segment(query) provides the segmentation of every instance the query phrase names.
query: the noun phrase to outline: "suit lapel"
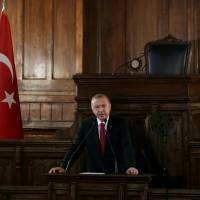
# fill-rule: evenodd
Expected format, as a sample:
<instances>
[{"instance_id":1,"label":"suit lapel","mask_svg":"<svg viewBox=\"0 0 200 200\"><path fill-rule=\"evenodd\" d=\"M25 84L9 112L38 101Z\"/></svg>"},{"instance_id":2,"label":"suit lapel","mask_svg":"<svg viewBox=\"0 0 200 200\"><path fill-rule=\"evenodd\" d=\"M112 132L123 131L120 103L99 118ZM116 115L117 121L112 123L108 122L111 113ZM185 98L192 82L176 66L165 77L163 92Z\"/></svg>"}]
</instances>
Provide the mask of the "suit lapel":
<instances>
[{"instance_id":1,"label":"suit lapel","mask_svg":"<svg viewBox=\"0 0 200 200\"><path fill-rule=\"evenodd\" d=\"M98 126L97 122L95 122L94 134L92 134L91 140L93 143L94 151L97 152L97 153L98 158L100 154L101 156L100 147L100 143L99 139Z\"/></svg>"}]
</instances>

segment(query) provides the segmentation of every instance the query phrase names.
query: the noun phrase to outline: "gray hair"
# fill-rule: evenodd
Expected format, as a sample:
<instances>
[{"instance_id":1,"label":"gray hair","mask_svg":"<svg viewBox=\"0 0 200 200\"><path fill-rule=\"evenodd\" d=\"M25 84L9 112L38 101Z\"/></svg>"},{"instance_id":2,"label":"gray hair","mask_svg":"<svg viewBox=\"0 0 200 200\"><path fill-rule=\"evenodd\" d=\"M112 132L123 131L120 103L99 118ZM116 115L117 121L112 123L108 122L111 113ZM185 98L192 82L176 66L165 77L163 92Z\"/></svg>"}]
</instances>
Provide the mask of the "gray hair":
<instances>
[{"instance_id":1,"label":"gray hair","mask_svg":"<svg viewBox=\"0 0 200 200\"><path fill-rule=\"evenodd\" d=\"M110 104L110 99L109 98L106 94L101 93L95 94L91 99L91 104L94 99L98 99L104 97L109 101Z\"/></svg>"}]
</instances>

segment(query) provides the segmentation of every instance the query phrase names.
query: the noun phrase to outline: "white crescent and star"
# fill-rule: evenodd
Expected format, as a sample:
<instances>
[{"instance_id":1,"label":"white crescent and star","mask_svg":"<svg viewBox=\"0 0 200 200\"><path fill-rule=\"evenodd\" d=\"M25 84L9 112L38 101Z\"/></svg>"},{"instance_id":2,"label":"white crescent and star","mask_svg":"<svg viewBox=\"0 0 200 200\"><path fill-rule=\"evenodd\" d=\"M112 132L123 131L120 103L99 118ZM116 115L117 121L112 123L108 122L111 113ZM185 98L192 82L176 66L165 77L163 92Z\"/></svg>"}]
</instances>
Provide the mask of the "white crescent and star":
<instances>
[{"instance_id":1,"label":"white crescent and star","mask_svg":"<svg viewBox=\"0 0 200 200\"><path fill-rule=\"evenodd\" d=\"M0 53L0 63L3 63L9 70L11 74L12 82L13 84L14 77L13 72L13 68L11 63L8 57L4 54ZM11 109L12 105L13 104L17 102L14 100L14 92L11 92L10 94L6 91L4 91L5 95L5 98L0 102L4 102L8 104L10 110Z\"/></svg>"},{"instance_id":2,"label":"white crescent and star","mask_svg":"<svg viewBox=\"0 0 200 200\"><path fill-rule=\"evenodd\" d=\"M9 93L5 91L5 96L7 97L0 102L3 102L8 103L9 108L11 108L12 104L16 103L16 101L14 99L14 93L13 91L10 95Z\"/></svg>"},{"instance_id":3,"label":"white crescent and star","mask_svg":"<svg viewBox=\"0 0 200 200\"><path fill-rule=\"evenodd\" d=\"M0 62L4 63L6 65L10 72L11 73L12 81L13 83L13 70L12 65L8 57L4 54L0 53Z\"/></svg>"}]
</instances>

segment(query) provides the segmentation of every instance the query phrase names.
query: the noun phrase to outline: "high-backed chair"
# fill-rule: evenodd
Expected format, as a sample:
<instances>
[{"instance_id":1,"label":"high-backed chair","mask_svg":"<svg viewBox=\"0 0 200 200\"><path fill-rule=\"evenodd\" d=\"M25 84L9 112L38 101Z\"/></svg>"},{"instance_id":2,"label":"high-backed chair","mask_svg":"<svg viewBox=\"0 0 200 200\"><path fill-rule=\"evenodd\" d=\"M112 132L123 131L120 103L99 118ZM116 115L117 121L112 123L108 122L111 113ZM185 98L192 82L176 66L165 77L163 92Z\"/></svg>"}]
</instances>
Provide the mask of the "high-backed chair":
<instances>
[{"instance_id":1,"label":"high-backed chair","mask_svg":"<svg viewBox=\"0 0 200 200\"><path fill-rule=\"evenodd\" d=\"M147 69L147 73L150 74L164 74L168 75L173 74L185 74L187 73L187 69L191 44L188 42L183 41L175 38L173 36L169 35L169 36L163 39L147 43L144 50L145 52L145 57Z\"/></svg>"}]
</instances>

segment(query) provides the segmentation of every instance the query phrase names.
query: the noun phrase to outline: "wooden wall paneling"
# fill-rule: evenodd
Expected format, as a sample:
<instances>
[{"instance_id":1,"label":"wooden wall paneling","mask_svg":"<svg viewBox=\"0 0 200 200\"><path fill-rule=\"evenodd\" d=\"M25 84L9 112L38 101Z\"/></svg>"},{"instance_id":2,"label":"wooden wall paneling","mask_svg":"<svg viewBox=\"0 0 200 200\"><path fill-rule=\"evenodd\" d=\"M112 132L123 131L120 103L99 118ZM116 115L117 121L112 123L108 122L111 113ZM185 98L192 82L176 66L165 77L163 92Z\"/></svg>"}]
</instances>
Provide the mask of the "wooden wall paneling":
<instances>
[{"instance_id":1,"label":"wooden wall paneling","mask_svg":"<svg viewBox=\"0 0 200 200\"><path fill-rule=\"evenodd\" d=\"M61 89L65 91L57 92L44 92L40 91L34 92L21 92L21 104L22 104L21 108L23 109L22 113L24 118L23 117L23 122L24 128L59 128L60 126L60 129L67 128L72 126L75 115L75 101L73 95L70 94L72 90L71 89L71 84L67 84L69 83L69 81L65 82L65 80L61 81L56 81L58 84L57 85L62 85ZM69 96L67 93L68 89L69 91ZM67 115L69 117L63 117ZM51 86L53 86L54 87L52 83ZM32 86L34 85L33 83ZM66 108L67 105L67 110Z\"/></svg>"},{"instance_id":2,"label":"wooden wall paneling","mask_svg":"<svg viewBox=\"0 0 200 200\"><path fill-rule=\"evenodd\" d=\"M143 0L105 1L77 0L79 1L67 0L59 0L56 4L53 0L38 1L29 0L25 1L22 0L16 1L7 0L8 15L10 20L15 54L16 66L19 84L20 95L20 99L22 106L22 114L24 123L24 127L30 127L34 128L43 127L43 123L39 121L32 123L31 115L27 116L31 112L27 110L31 103L45 103L56 104L58 99L62 96L64 100L62 104L70 103L75 94L75 86L71 78L74 73L81 71L81 49L83 48L82 38L84 34L84 72L95 73L112 72L116 67L134 57L140 55L146 42L163 37L170 33L182 39L187 39L191 40L193 45L192 49L193 51L192 64L189 71L195 73L199 73L199 15L200 4L198 0L183 0L162 1L155 0L148 2ZM63 123L57 123L51 118L45 122L47 126L61 127ZM70 110L71 119L65 122L66 127L74 122L75 111ZM48 114L43 118L48 118L50 114L49 108L46 106ZM82 23L83 15L84 17L84 33Z\"/></svg>"},{"instance_id":3,"label":"wooden wall paneling","mask_svg":"<svg viewBox=\"0 0 200 200\"><path fill-rule=\"evenodd\" d=\"M114 2L114 3L106 1L96 2L96 3L88 1L85 2L85 10L86 14L85 19L85 49L84 47L85 52L84 57L85 55L86 59L84 63L85 72L91 73L92 72L100 73L107 72L111 72L115 69L120 65L125 63L129 57L134 57L140 55L144 48L144 45L147 41L152 40L157 38L157 20L156 1L151 2L141 1L126 1ZM91 14L91 7L95 9ZM91 37L88 36L94 33Z\"/></svg>"},{"instance_id":4,"label":"wooden wall paneling","mask_svg":"<svg viewBox=\"0 0 200 200\"><path fill-rule=\"evenodd\" d=\"M41 142L35 141L0 141L1 148L0 153L0 181L1 185L46 185L47 181L43 173L47 173L50 168L58 165L63 158L66 152L72 144L72 140L67 140L65 141L39 141Z\"/></svg>"},{"instance_id":5,"label":"wooden wall paneling","mask_svg":"<svg viewBox=\"0 0 200 200\"><path fill-rule=\"evenodd\" d=\"M200 141L198 140L193 140L189 142L189 159L190 163L189 170L189 174L190 188L198 188L199 190L200 180L199 170L200 166Z\"/></svg>"},{"instance_id":6,"label":"wooden wall paneling","mask_svg":"<svg viewBox=\"0 0 200 200\"><path fill-rule=\"evenodd\" d=\"M71 119L75 120L75 115L73 114L76 109L76 105L73 103L67 103L69 104L65 103L63 105L63 117L62 115L63 120L71 120Z\"/></svg>"},{"instance_id":7,"label":"wooden wall paneling","mask_svg":"<svg viewBox=\"0 0 200 200\"><path fill-rule=\"evenodd\" d=\"M132 58L136 57L140 55L144 52L144 45L149 41L157 39L157 27L158 23L157 14L159 12L157 9L157 1L155 0L151 1L139 0L130 1L132 0L127 0L127 18L126 16L127 24L126 39L127 51L126 49L127 54L127 58Z\"/></svg>"},{"instance_id":8,"label":"wooden wall paneling","mask_svg":"<svg viewBox=\"0 0 200 200\"><path fill-rule=\"evenodd\" d=\"M76 44L76 15L75 17L76 11L76 1L72 0L59 0L57 1L53 1L54 8L53 9L53 15L54 13L53 20L54 18L53 25L54 42L53 47L53 57L54 61L53 70L53 79L62 79L71 78L74 73L76 73L76 62L75 58L76 58L75 52Z\"/></svg>"},{"instance_id":9,"label":"wooden wall paneling","mask_svg":"<svg viewBox=\"0 0 200 200\"><path fill-rule=\"evenodd\" d=\"M22 24L23 18L23 0L14 1L10 0L6 0L6 12L8 16L10 24L12 37L13 46L15 62L15 66L18 79L19 78L23 77L22 76L23 56L23 22ZM0 0L0 10L2 5L3 0Z\"/></svg>"},{"instance_id":10,"label":"wooden wall paneling","mask_svg":"<svg viewBox=\"0 0 200 200\"><path fill-rule=\"evenodd\" d=\"M177 0L170 1L160 0L162 1L155 0L150 2L135 0L133 1L129 0L125 0L119 3L115 2L110 6L111 2L101 1L88 1L85 2L85 38L85 45L84 52L85 60L84 64L85 72L92 73L90 72L102 73L110 72L117 66L124 63L130 59L139 56L143 52L145 44L150 41L162 38L170 34L171 34L180 39L187 40L189 32L188 29L194 28L197 35L199 31L197 27L199 16L199 1L191 0L183 0L185 1ZM118 25L117 31L112 35L112 31L116 24ZM113 44L113 48L118 50L107 50L107 43L109 47ZM197 56L199 51L197 47L200 46L196 40L196 48ZM114 38L118 38L117 42L113 43ZM114 53L112 59L109 58L113 51ZM115 16L115 8L117 11L117 16ZM114 36L111 39L110 35ZM92 8L94 12L91 12Z\"/></svg>"},{"instance_id":11,"label":"wooden wall paneling","mask_svg":"<svg viewBox=\"0 0 200 200\"><path fill-rule=\"evenodd\" d=\"M42 103L41 104L41 120L46 121L50 121L52 117L52 105L49 103L44 103L46 102Z\"/></svg>"},{"instance_id":12,"label":"wooden wall paneling","mask_svg":"<svg viewBox=\"0 0 200 200\"><path fill-rule=\"evenodd\" d=\"M195 69L197 64L195 59L193 58L197 57L194 55L196 54L195 50L196 42L195 44L196 33L195 35L196 31L196 26L193 25L196 24L196 19L195 14L196 6L194 4L195 0L189 0L187 1L188 17L188 23L187 28L188 36L188 40L191 41L192 45L191 46L191 52L192 54L190 56L190 62L188 68L189 66L188 70L188 74L189 72L191 73L195 73Z\"/></svg>"},{"instance_id":13,"label":"wooden wall paneling","mask_svg":"<svg viewBox=\"0 0 200 200\"><path fill-rule=\"evenodd\" d=\"M46 0L42 1L36 0L31 0L27 1L24 1L24 31L25 29L24 36L24 60L23 79L47 79L49 71L52 67L52 10L52 1Z\"/></svg>"},{"instance_id":14,"label":"wooden wall paneling","mask_svg":"<svg viewBox=\"0 0 200 200\"><path fill-rule=\"evenodd\" d=\"M78 0L74 1L76 2L76 54L75 52L76 56L76 73L81 73L83 69L83 26L83 13L84 5L83 0Z\"/></svg>"},{"instance_id":15,"label":"wooden wall paneling","mask_svg":"<svg viewBox=\"0 0 200 200\"><path fill-rule=\"evenodd\" d=\"M181 124L182 122L182 126L180 128L178 125L179 129L178 131L180 131L184 133L184 134L182 138L182 145L183 143L182 149L182 153L183 159L181 164L183 168L183 173L187 175L186 176L184 180L187 184L187 188L189 184L189 161L188 157L189 151L188 147L189 143L189 135L191 134L191 130L192 124L190 117L191 117L191 113L183 112L182 119ZM185 108L190 110L191 106L192 108L192 103L190 107L187 107ZM189 123L184 123L187 122Z\"/></svg>"},{"instance_id":16,"label":"wooden wall paneling","mask_svg":"<svg viewBox=\"0 0 200 200\"><path fill-rule=\"evenodd\" d=\"M157 7L156 5L157 9L157 35L158 39L166 37L169 33L169 1L163 0L158 0L157 3Z\"/></svg>"},{"instance_id":17,"label":"wooden wall paneling","mask_svg":"<svg viewBox=\"0 0 200 200\"><path fill-rule=\"evenodd\" d=\"M173 116L175 125L175 130L172 132L168 131L166 138L165 136L161 137L163 133L156 133L152 131L151 130L149 126L147 130L147 131L149 135L149 140L151 144L153 147L154 153L155 151L161 168L159 169L163 170L165 167L168 172L168 175L172 177L176 177L177 181L173 183L169 177L169 183L171 186L179 188L183 186L183 174L185 174L185 168L186 164L184 163L185 159L185 154L183 146L184 142L184 135L186 134L182 128L186 122L183 117L183 112L179 111L173 111L173 105L168 107L169 111L170 109ZM160 110L163 114L169 112L165 110L164 105L159 104L161 105ZM162 181L161 179L162 183L164 183L163 179ZM172 163L174 164L169 164ZM174 185L177 184L176 186Z\"/></svg>"},{"instance_id":18,"label":"wooden wall paneling","mask_svg":"<svg viewBox=\"0 0 200 200\"><path fill-rule=\"evenodd\" d=\"M11 26L11 30L13 38L14 51L20 98L22 116L24 128L68 128L72 126L75 114L74 106L75 86L74 82L72 80L72 75L82 70L82 61L83 35L82 31L83 27L83 4L82 0L62 0L56 1L52 0L38 1L40 0L15 1L7 0L7 11ZM64 111L60 109L53 113L50 107L55 107L59 103L62 109L64 104L72 105L72 109L67 109L72 113L68 114L67 122L62 116ZM59 112L60 117L56 121Z\"/></svg>"},{"instance_id":19,"label":"wooden wall paneling","mask_svg":"<svg viewBox=\"0 0 200 200\"><path fill-rule=\"evenodd\" d=\"M28 103L24 103L20 105L21 109L21 113L22 119L25 121L23 122L28 121L29 121L30 117L30 104Z\"/></svg>"},{"instance_id":20,"label":"wooden wall paneling","mask_svg":"<svg viewBox=\"0 0 200 200\"><path fill-rule=\"evenodd\" d=\"M125 62L125 30L126 26L125 15L125 1L118 0L114 0L106 1L108 0L104 0L100 2L102 2L101 9L101 16L100 14L101 20L100 24L101 28L101 35L99 39L100 45L100 49L99 49L101 57L100 56L101 61L100 68L101 68L101 72L108 73L112 73L117 67Z\"/></svg>"},{"instance_id":21,"label":"wooden wall paneling","mask_svg":"<svg viewBox=\"0 0 200 200\"><path fill-rule=\"evenodd\" d=\"M139 7L140 9L139 3L142 1L136 1L134 2L130 0L126 0L126 59L130 59L136 57L142 53L143 52L143 48L138 49L138 42L140 41L137 41L138 37L137 32L142 30L141 25L143 14L140 18L140 12L138 12Z\"/></svg>"},{"instance_id":22,"label":"wooden wall paneling","mask_svg":"<svg viewBox=\"0 0 200 200\"><path fill-rule=\"evenodd\" d=\"M30 106L30 119L33 121L39 121L41 119L41 115L39 114L41 114L40 109L41 111L41 104L39 103L31 103Z\"/></svg>"},{"instance_id":23,"label":"wooden wall paneling","mask_svg":"<svg viewBox=\"0 0 200 200\"><path fill-rule=\"evenodd\" d=\"M168 183L170 187L174 187L181 188L186 182L183 177L183 173L184 175L186 166L185 162L184 139L184 135L185 133L182 128L187 121L183 120L182 112L178 111L173 111L173 107L176 106L172 104L168 106L165 104L160 105L159 112L162 112L162 114L166 114L170 112L174 116L175 129L172 133L168 132L166 137L162 136L162 132L155 132L151 130L150 126L147 126L147 117L150 112L150 108L146 108L145 110L136 112L132 111L129 117L129 121L132 121L133 126L131 126L131 134L133 138L133 141L137 141L135 145L137 154L136 157L137 159L138 169L140 169L142 173L154 173L159 175L159 185L158 185L158 180L155 181L154 187L164 187L164 176L163 178L164 169L166 169L169 176L168 179ZM140 118L135 118L135 116L140 116ZM148 104L149 107L152 105Z\"/></svg>"},{"instance_id":24,"label":"wooden wall paneling","mask_svg":"<svg viewBox=\"0 0 200 200\"><path fill-rule=\"evenodd\" d=\"M0 158L1 156L0 169L0 180L1 184L7 185L11 183L15 184L19 184L18 180L17 179L16 169L15 158L15 147L13 148L3 148L1 145Z\"/></svg>"},{"instance_id":25,"label":"wooden wall paneling","mask_svg":"<svg viewBox=\"0 0 200 200\"><path fill-rule=\"evenodd\" d=\"M178 38L185 40L187 40L187 0L172 0L170 1L169 2L169 33Z\"/></svg>"},{"instance_id":26,"label":"wooden wall paneling","mask_svg":"<svg viewBox=\"0 0 200 200\"><path fill-rule=\"evenodd\" d=\"M4 145L1 145L0 157L1 157L0 175L1 179L0 183L5 185L8 184L8 185L12 183L12 184L16 184L16 185L21 183L21 161L21 147L16 145L14 146L10 146L5 148Z\"/></svg>"},{"instance_id":27,"label":"wooden wall paneling","mask_svg":"<svg viewBox=\"0 0 200 200\"><path fill-rule=\"evenodd\" d=\"M19 85L21 94L28 99L29 99L29 101L33 100L40 99L44 100L46 98L47 100L48 96L48 95L53 96L54 96L54 101L57 97L58 98L58 102L61 98L65 98L62 96L69 95L69 97L72 97L74 94L75 85L73 81L70 79L64 80L66 79L52 80L27 80L23 79L22 82L20 79L19 81ZM53 98L48 98L50 99L52 99Z\"/></svg>"},{"instance_id":28,"label":"wooden wall paneling","mask_svg":"<svg viewBox=\"0 0 200 200\"><path fill-rule=\"evenodd\" d=\"M197 113L193 113L192 116L192 120L191 118L192 122L193 126L192 126L193 128L191 132L192 134L190 136L190 140L200 140L200 123L199 125L200 117L200 111L199 108Z\"/></svg>"},{"instance_id":29,"label":"wooden wall paneling","mask_svg":"<svg viewBox=\"0 0 200 200\"><path fill-rule=\"evenodd\" d=\"M0 199L5 200L9 199L10 200L31 200L35 199L40 200L47 200L48 198L47 186L15 186L17 185L9 186L5 186L0 185Z\"/></svg>"},{"instance_id":30,"label":"wooden wall paneling","mask_svg":"<svg viewBox=\"0 0 200 200\"><path fill-rule=\"evenodd\" d=\"M52 113L54 113L52 117L52 120L56 121L59 120L57 121L61 120L62 120L62 104L60 103L54 103L52 106Z\"/></svg>"},{"instance_id":31,"label":"wooden wall paneling","mask_svg":"<svg viewBox=\"0 0 200 200\"><path fill-rule=\"evenodd\" d=\"M99 5L101 4L101 0L95 0L97 1L89 0L85 0L83 6L83 21L84 25L83 30L83 39L84 43L83 48L83 73L95 73L99 72L99 61L100 57L99 50L99 34L101 33L100 20L100 12Z\"/></svg>"},{"instance_id":32,"label":"wooden wall paneling","mask_svg":"<svg viewBox=\"0 0 200 200\"><path fill-rule=\"evenodd\" d=\"M13 154L10 152L11 153L6 153L1 150L0 152L1 156L0 161L0 176L1 184L5 184L5 185L10 183L14 183L17 184L16 175L16 174L12 176L11 177L10 173L15 172L16 172L15 167L15 160L11 158L13 158ZM5 154L3 155L2 156L2 151Z\"/></svg>"},{"instance_id":33,"label":"wooden wall paneling","mask_svg":"<svg viewBox=\"0 0 200 200\"><path fill-rule=\"evenodd\" d=\"M33 143L29 145L29 146L25 144L23 148L23 164L22 162L24 176L23 174L21 174L23 178L22 180L22 184L31 185L46 185L47 181L45 175L51 167L59 165L65 154L68 151L71 144L71 141L67 140L62 142L60 141L54 141L43 143L45 142L37 143Z\"/></svg>"},{"instance_id":34,"label":"wooden wall paneling","mask_svg":"<svg viewBox=\"0 0 200 200\"><path fill-rule=\"evenodd\" d=\"M198 64L196 70L198 75L200 72L200 65L199 67L200 59L200 28L199 30L200 24L200 11L199 13L200 7L200 2L198 1L196 1L197 13L196 11L197 17L196 15L197 21L198 22L194 25L197 27L197 48L196 50L198 55L195 57L197 57L196 59Z\"/></svg>"},{"instance_id":35,"label":"wooden wall paneling","mask_svg":"<svg viewBox=\"0 0 200 200\"><path fill-rule=\"evenodd\" d=\"M160 189L156 188L158 189L151 189L149 193L149 200L166 200L168 198L168 199L179 200L198 200L200 197L200 191L198 190L192 189L194 190L186 189L169 189L168 192L168 196L167 198L166 195L166 190L164 189Z\"/></svg>"},{"instance_id":36,"label":"wooden wall paneling","mask_svg":"<svg viewBox=\"0 0 200 200\"><path fill-rule=\"evenodd\" d=\"M199 42L200 32L198 26L199 28L200 19L199 9L200 11L200 2L197 0L189 0L187 1L188 13L188 27L187 25L188 38L192 43L192 48L191 46L192 53L191 58L191 62L189 70L190 73L194 73L199 74L199 62L200 58L199 53L200 55L199 44L200 44Z\"/></svg>"}]
</instances>

